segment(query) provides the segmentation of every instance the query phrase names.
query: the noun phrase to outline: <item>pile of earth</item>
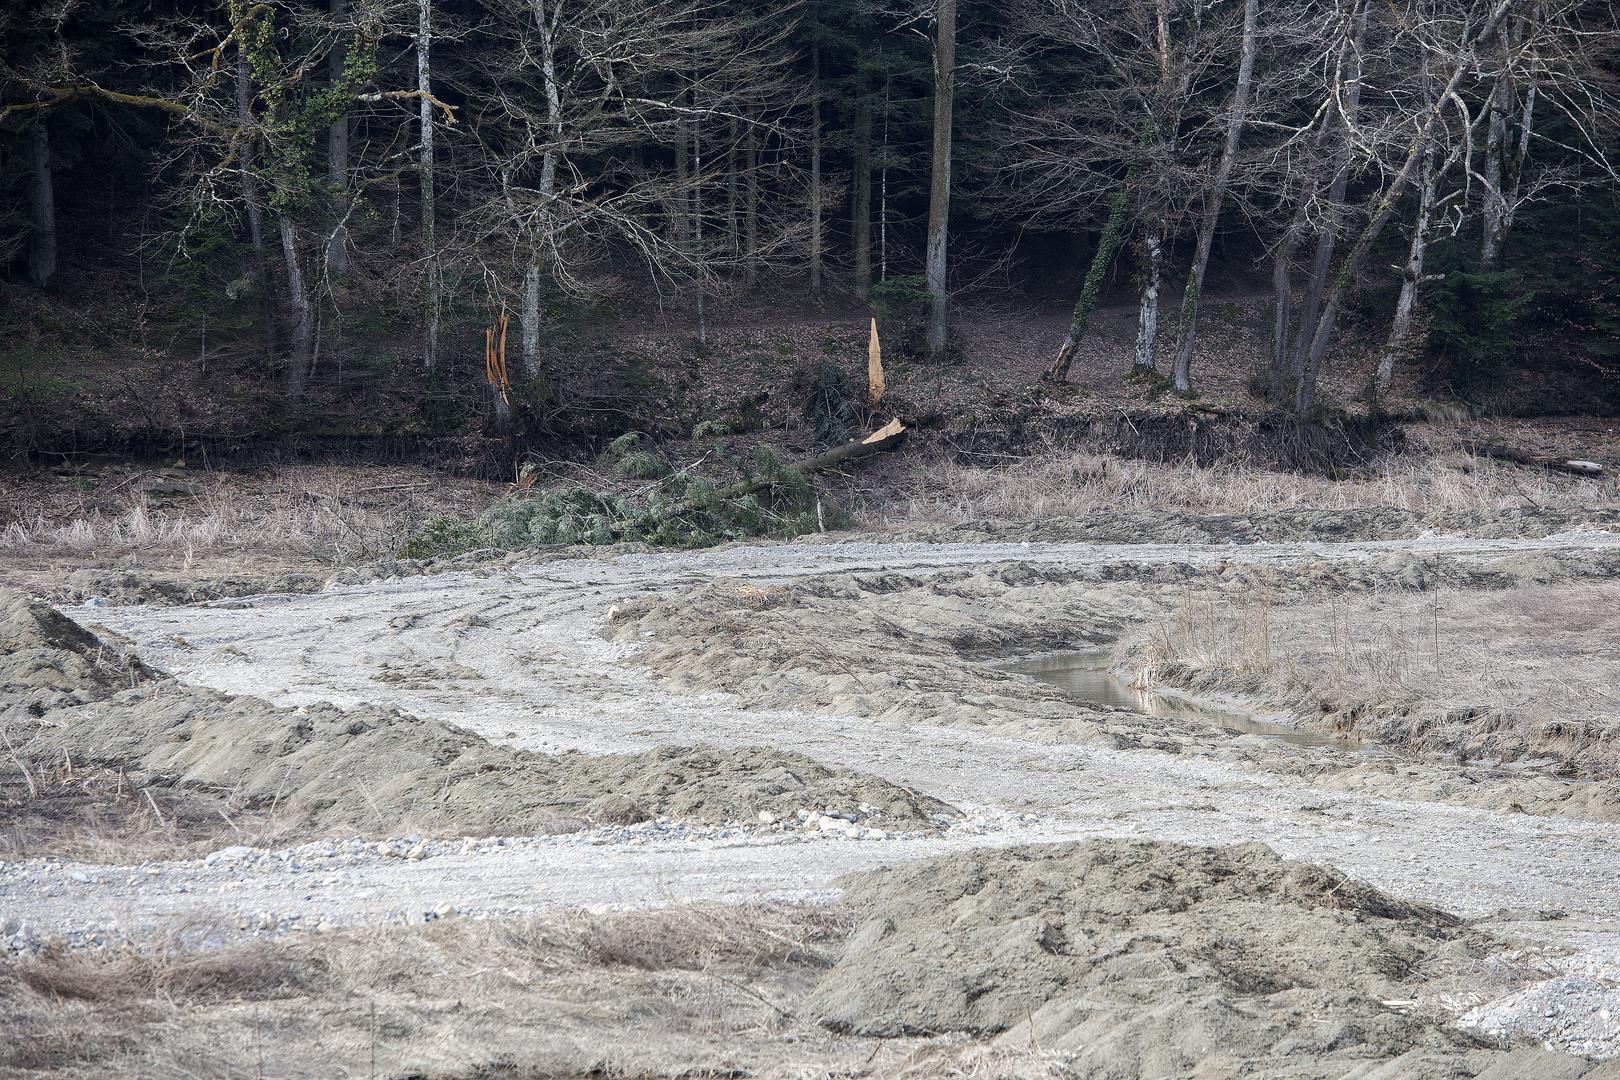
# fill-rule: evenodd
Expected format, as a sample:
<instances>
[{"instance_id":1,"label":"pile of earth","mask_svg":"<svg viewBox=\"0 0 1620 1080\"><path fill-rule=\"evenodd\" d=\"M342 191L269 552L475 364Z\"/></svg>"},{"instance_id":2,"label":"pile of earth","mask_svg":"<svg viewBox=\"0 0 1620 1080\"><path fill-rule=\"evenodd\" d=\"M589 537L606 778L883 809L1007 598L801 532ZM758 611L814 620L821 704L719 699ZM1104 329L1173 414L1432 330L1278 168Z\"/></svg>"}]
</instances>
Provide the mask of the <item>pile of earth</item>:
<instances>
[{"instance_id":1,"label":"pile of earth","mask_svg":"<svg viewBox=\"0 0 1620 1080\"><path fill-rule=\"evenodd\" d=\"M1482 988L1491 941L1443 910L1400 901L1330 869L1283 859L1260 843L1213 848L1130 840L1103 840L959 854L856 875L845 881L844 901L862 917L841 957L803 1003L804 1013L837 1032L884 1037L965 1033L1010 1049L1034 1047L1072 1059L1076 1076L1112 1080L1154 1077L1334 1078L1579 1077L1592 1067L1582 1059L1537 1052L1509 1056L1495 1043L1451 1025L1433 985L1454 992ZM1512 1058L1515 1072L1492 1072Z\"/></svg>"},{"instance_id":2,"label":"pile of earth","mask_svg":"<svg viewBox=\"0 0 1620 1080\"><path fill-rule=\"evenodd\" d=\"M320 704L290 708L183 684L128 658L52 608L9 590L0 591L0 724L25 760L135 770L159 785L212 793L242 809L271 812L297 828L385 832L403 827L450 832L530 832L569 828L593 821L621 824L659 815L713 822L752 820L763 810L779 817L829 808L887 828L930 828L933 815L953 813L949 806L872 776L823 765L797 753L763 748L665 747L637 754L550 756L499 746L461 728L376 707Z\"/></svg>"}]
</instances>

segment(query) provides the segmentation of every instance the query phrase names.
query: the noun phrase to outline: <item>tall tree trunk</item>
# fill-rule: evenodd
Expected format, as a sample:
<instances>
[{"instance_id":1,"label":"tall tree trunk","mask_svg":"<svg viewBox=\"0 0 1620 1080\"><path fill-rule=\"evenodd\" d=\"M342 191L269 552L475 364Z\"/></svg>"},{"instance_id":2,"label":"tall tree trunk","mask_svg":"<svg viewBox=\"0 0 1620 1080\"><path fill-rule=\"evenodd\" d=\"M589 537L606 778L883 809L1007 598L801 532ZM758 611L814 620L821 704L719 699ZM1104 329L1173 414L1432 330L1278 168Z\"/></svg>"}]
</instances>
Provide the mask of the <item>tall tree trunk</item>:
<instances>
[{"instance_id":1,"label":"tall tree trunk","mask_svg":"<svg viewBox=\"0 0 1620 1080\"><path fill-rule=\"evenodd\" d=\"M889 104L890 80L886 77L884 93L884 120L879 165L879 207L878 211L879 255L878 278L879 282L887 280L889 263L888 229L889 211L889 169L890 127Z\"/></svg>"},{"instance_id":2,"label":"tall tree trunk","mask_svg":"<svg viewBox=\"0 0 1620 1080\"><path fill-rule=\"evenodd\" d=\"M1424 270L1431 223L1435 208L1440 175L1453 164L1461 148L1461 144L1442 168L1437 170L1434 158L1434 148L1432 144L1424 150L1420 166L1420 186L1407 259L1402 269L1402 282L1390 330L1372 376L1369 398L1374 404L1386 393L1392 380L1395 364L1406 348L1406 343L1416 315L1419 290L1425 279ZM1432 109L1435 103L1429 61L1424 57L1421 74L1425 107Z\"/></svg>"},{"instance_id":3,"label":"tall tree trunk","mask_svg":"<svg viewBox=\"0 0 1620 1080\"><path fill-rule=\"evenodd\" d=\"M1163 247L1158 225L1154 224L1147 230L1144 240L1145 269L1143 275L1139 311L1138 332L1134 352L1134 368L1139 369L1155 369Z\"/></svg>"},{"instance_id":4,"label":"tall tree trunk","mask_svg":"<svg viewBox=\"0 0 1620 1080\"><path fill-rule=\"evenodd\" d=\"M431 101L431 20L432 0L418 0L418 30L416 46L419 99L421 220L422 244L426 264L424 298L426 321L421 347L423 367L428 370L435 369L438 357L438 339L440 327L441 272L436 233L433 107Z\"/></svg>"},{"instance_id":5,"label":"tall tree trunk","mask_svg":"<svg viewBox=\"0 0 1620 1080\"><path fill-rule=\"evenodd\" d=\"M1213 242L1241 139L1251 95L1257 39L1258 0L1245 0L1242 51L1223 152L1205 199L1203 217L1201 222L1193 261L1183 298L1173 382L1177 390L1184 393L1191 389L1190 370L1196 342L1198 306Z\"/></svg>"},{"instance_id":6,"label":"tall tree trunk","mask_svg":"<svg viewBox=\"0 0 1620 1080\"><path fill-rule=\"evenodd\" d=\"M1432 149L1424 153L1418 203L1407 260L1402 270L1402 284L1389 334L1376 366L1372 386L1372 398L1375 402L1386 393L1392 379L1395 363L1404 350L1417 308L1418 291L1424 279L1424 269L1430 224L1436 197L1437 181Z\"/></svg>"},{"instance_id":7,"label":"tall tree trunk","mask_svg":"<svg viewBox=\"0 0 1620 1080\"><path fill-rule=\"evenodd\" d=\"M561 94L556 75L554 27L557 10L548 11L545 0L531 0L531 10L540 42L540 64L547 114L548 143L542 152L538 191L544 203L540 213L540 229L548 228L562 138ZM524 375L530 380L538 380L542 376L539 354L540 326L540 281L541 271L537 249L542 240L535 237L530 243L531 255L524 274L523 295L520 312L521 362Z\"/></svg>"},{"instance_id":8,"label":"tall tree trunk","mask_svg":"<svg viewBox=\"0 0 1620 1080\"><path fill-rule=\"evenodd\" d=\"M1493 272L1500 269L1503 245L1505 241L1507 212L1503 162L1508 135L1507 117L1513 94L1511 75L1510 45L1505 26L1500 36L1502 67L1495 80L1487 104L1486 144L1483 158L1482 175L1484 191L1481 208L1482 228L1480 263L1482 271Z\"/></svg>"},{"instance_id":9,"label":"tall tree trunk","mask_svg":"<svg viewBox=\"0 0 1620 1080\"><path fill-rule=\"evenodd\" d=\"M42 112L33 124L30 136L30 153L32 168L32 181L30 189L30 225L28 267L31 282L38 288L45 288L58 269L57 232L51 152L47 120Z\"/></svg>"},{"instance_id":10,"label":"tall tree trunk","mask_svg":"<svg viewBox=\"0 0 1620 1080\"><path fill-rule=\"evenodd\" d=\"M1302 300L1297 332L1294 338L1291 374L1296 389L1303 380L1308 366L1312 334L1320 313L1334 259L1345 208L1345 199L1352 165L1350 137L1358 114L1363 75L1362 50L1370 5L1369 0L1358 0L1353 16L1353 28L1347 48L1339 53L1350 65L1348 78L1344 80L1342 114L1334 126L1334 168L1309 280Z\"/></svg>"},{"instance_id":11,"label":"tall tree trunk","mask_svg":"<svg viewBox=\"0 0 1620 1080\"><path fill-rule=\"evenodd\" d=\"M726 250L734 262L740 253L740 224L739 220L740 192L739 184L740 158L738 120L732 116L727 125L726 177Z\"/></svg>"},{"instance_id":12,"label":"tall tree trunk","mask_svg":"<svg viewBox=\"0 0 1620 1080\"><path fill-rule=\"evenodd\" d=\"M675 153L676 189L673 200L673 239L684 250L688 247L691 234L690 179L690 158L689 133L685 124L680 122L677 126Z\"/></svg>"},{"instance_id":13,"label":"tall tree trunk","mask_svg":"<svg viewBox=\"0 0 1620 1080\"><path fill-rule=\"evenodd\" d=\"M539 358L540 286L540 270L537 263L531 262L526 269L524 279L524 290L520 322L522 363L524 375L531 380L538 380L541 375Z\"/></svg>"},{"instance_id":14,"label":"tall tree trunk","mask_svg":"<svg viewBox=\"0 0 1620 1080\"><path fill-rule=\"evenodd\" d=\"M819 45L813 45L811 51L812 74L811 79L811 165L809 201L810 205L810 235L809 268L810 288L812 295L818 295L822 289L823 227L822 125L821 119L820 54Z\"/></svg>"},{"instance_id":15,"label":"tall tree trunk","mask_svg":"<svg viewBox=\"0 0 1620 1080\"><path fill-rule=\"evenodd\" d=\"M944 356L947 341L948 294L947 290L949 213L953 148L952 129L954 94L957 0L937 0L937 21L934 54L934 107L930 197L925 259L926 281L931 303L926 335L927 353L936 360Z\"/></svg>"},{"instance_id":16,"label":"tall tree trunk","mask_svg":"<svg viewBox=\"0 0 1620 1080\"><path fill-rule=\"evenodd\" d=\"M1474 47L1496 34L1503 22L1523 0L1498 0L1485 20L1460 46L1457 61L1448 80L1429 108L1404 160L1383 191L1359 237L1333 280L1313 333L1305 372L1295 392L1295 412L1303 416L1314 407L1316 382L1328 341L1333 333L1345 290L1355 281L1364 267L1374 245L1392 217L1407 186L1416 176L1421 160L1432 144L1444 104L1457 91L1470 67Z\"/></svg>"},{"instance_id":17,"label":"tall tree trunk","mask_svg":"<svg viewBox=\"0 0 1620 1080\"><path fill-rule=\"evenodd\" d=\"M871 258L871 164L872 116L867 99L863 96L858 106L854 129L852 203L853 291L858 299L866 300L870 291L872 271Z\"/></svg>"},{"instance_id":18,"label":"tall tree trunk","mask_svg":"<svg viewBox=\"0 0 1620 1080\"><path fill-rule=\"evenodd\" d=\"M694 75L691 95L692 107L693 189L693 221L694 255L699 267L696 285L696 314L699 346L707 344L706 294L708 265L704 244L703 162L701 144L701 115L696 79Z\"/></svg>"},{"instance_id":19,"label":"tall tree trunk","mask_svg":"<svg viewBox=\"0 0 1620 1080\"><path fill-rule=\"evenodd\" d=\"M1133 166L1124 182L1116 191L1111 201L1109 214L1071 315L1071 322L1064 341L1054 361L1042 378L1047 381L1062 382L1066 380L1079 342L1083 337L1100 299L1107 272L1123 240L1134 190L1138 176L1137 168Z\"/></svg>"},{"instance_id":20,"label":"tall tree trunk","mask_svg":"<svg viewBox=\"0 0 1620 1080\"><path fill-rule=\"evenodd\" d=\"M743 254L745 262L745 280L752 285L757 274L759 208L760 199L759 176L760 165L757 126L750 120L745 131L744 158L745 168L743 223Z\"/></svg>"},{"instance_id":21,"label":"tall tree trunk","mask_svg":"<svg viewBox=\"0 0 1620 1080\"><path fill-rule=\"evenodd\" d=\"M292 330L287 382L287 396L295 402L303 396L307 375L313 360L313 305L305 287L304 277L298 254L294 226L286 214L277 214L277 222L284 262Z\"/></svg>"},{"instance_id":22,"label":"tall tree trunk","mask_svg":"<svg viewBox=\"0 0 1620 1080\"><path fill-rule=\"evenodd\" d=\"M347 272L348 264L346 220L342 206L346 200L349 189L349 116L346 108L330 122L327 135L328 182L334 201L338 206L337 221L326 245L325 262L328 274L339 277ZM348 36L341 33L329 56L327 76L334 87L344 85L346 58L343 44ZM334 22L341 25L347 13L348 0L330 0L329 11Z\"/></svg>"},{"instance_id":23,"label":"tall tree trunk","mask_svg":"<svg viewBox=\"0 0 1620 1080\"><path fill-rule=\"evenodd\" d=\"M250 62L247 53L239 46L237 50L236 97L237 119L241 132L238 150L238 171L259 293L267 349L272 356L277 350L277 317L263 222L254 169L256 152L255 137L252 131L252 98Z\"/></svg>"},{"instance_id":24,"label":"tall tree trunk","mask_svg":"<svg viewBox=\"0 0 1620 1080\"><path fill-rule=\"evenodd\" d=\"M1293 307L1292 282L1292 264L1299 245L1301 230L1297 222L1292 223L1280 242L1272 262L1273 322L1267 392L1271 400L1280 405L1289 395L1290 352L1289 347Z\"/></svg>"}]
</instances>

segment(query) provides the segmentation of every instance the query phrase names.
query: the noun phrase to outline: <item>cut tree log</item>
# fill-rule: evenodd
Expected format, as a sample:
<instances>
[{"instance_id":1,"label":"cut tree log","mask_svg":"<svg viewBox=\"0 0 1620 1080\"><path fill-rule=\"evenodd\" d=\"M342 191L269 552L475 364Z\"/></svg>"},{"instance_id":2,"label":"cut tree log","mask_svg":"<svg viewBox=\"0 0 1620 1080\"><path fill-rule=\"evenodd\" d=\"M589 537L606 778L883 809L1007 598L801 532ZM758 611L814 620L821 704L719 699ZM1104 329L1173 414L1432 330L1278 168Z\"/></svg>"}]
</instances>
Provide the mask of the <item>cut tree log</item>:
<instances>
[{"instance_id":1,"label":"cut tree log","mask_svg":"<svg viewBox=\"0 0 1620 1080\"><path fill-rule=\"evenodd\" d=\"M1467 444L1466 448L1476 455L1523 465L1540 467L1555 471L1587 476L1601 476L1606 471L1603 465L1586 459L1569 459L1530 453L1497 443L1484 442Z\"/></svg>"}]
</instances>

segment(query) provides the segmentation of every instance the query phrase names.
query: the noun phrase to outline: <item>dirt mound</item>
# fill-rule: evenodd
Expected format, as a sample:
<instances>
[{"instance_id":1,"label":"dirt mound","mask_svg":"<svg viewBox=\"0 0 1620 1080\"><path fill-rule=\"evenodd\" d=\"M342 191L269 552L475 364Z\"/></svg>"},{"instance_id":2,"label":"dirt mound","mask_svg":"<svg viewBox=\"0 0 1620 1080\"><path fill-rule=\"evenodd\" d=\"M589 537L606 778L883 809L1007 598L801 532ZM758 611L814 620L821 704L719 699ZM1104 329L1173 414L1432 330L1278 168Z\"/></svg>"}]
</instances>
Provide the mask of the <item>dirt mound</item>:
<instances>
[{"instance_id":1,"label":"dirt mound","mask_svg":"<svg viewBox=\"0 0 1620 1080\"><path fill-rule=\"evenodd\" d=\"M660 814L712 822L752 820L762 811L789 818L799 809L837 812L887 827L928 828L931 814L950 812L950 807L874 777L820 764L803 755L772 749L661 748L637 754L549 756L498 746L455 726L376 707L341 708L326 704L289 708L177 682L119 654L69 618L14 591L0 591L0 673L8 706L0 714L25 758L136 771L165 787L213 793L240 809L277 814L300 827L388 832L404 827L457 832L533 832L575 827L586 822L625 823Z\"/></svg>"},{"instance_id":2,"label":"dirt mound","mask_svg":"<svg viewBox=\"0 0 1620 1080\"><path fill-rule=\"evenodd\" d=\"M1330 869L1285 861L1262 844L1209 848L1113 840L968 853L855 876L847 881L845 900L865 916L838 963L806 1000L806 1012L836 1031L881 1036L962 1032L1079 1056L1084 1077L1130 1078L1153 1076L1337 1076L1362 1063L1389 1059L1412 1050L1462 1055L1482 1044L1410 1009L1418 970L1447 958L1465 961L1471 948L1467 929L1457 918L1436 909L1399 901Z\"/></svg>"},{"instance_id":3,"label":"dirt mound","mask_svg":"<svg viewBox=\"0 0 1620 1080\"><path fill-rule=\"evenodd\" d=\"M105 697L119 687L137 682L151 674L140 662L107 645L67 617L21 593L0 588L0 721L39 717L52 709Z\"/></svg>"}]
</instances>

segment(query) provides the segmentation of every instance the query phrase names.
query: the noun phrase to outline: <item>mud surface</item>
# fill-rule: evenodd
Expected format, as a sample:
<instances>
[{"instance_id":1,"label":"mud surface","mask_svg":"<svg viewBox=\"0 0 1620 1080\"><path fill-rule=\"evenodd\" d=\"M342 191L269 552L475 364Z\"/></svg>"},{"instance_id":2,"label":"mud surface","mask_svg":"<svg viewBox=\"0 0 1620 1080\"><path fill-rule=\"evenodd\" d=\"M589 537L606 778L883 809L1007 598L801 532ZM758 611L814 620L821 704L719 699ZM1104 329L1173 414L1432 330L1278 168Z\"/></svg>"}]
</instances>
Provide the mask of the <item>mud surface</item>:
<instances>
[{"instance_id":1,"label":"mud surface","mask_svg":"<svg viewBox=\"0 0 1620 1080\"><path fill-rule=\"evenodd\" d=\"M1256 1070L1211 1056L1207 1075L1339 1075L1400 1053L1410 1076L1472 1076L1496 1066L1447 1021L1514 995L1548 994L1620 1011L1620 934L1611 889L1620 872L1612 782L1578 786L1401 757L1292 746L1199 724L1089 706L977 660L1104 641L1197 590L1244 589L1265 578L1303 590L1407 588L1442 579L1504 589L1527 581L1603 579L1620 569L1620 535L1579 529L1535 539L1419 538L1371 542L1255 544L803 543L501 566L200 606L97 608L90 617L180 681L171 692L259 697L280 720L250 719L277 746L347 717L397 719L332 741L377 738L377 752L346 760L351 775L419 725L422 779L400 805L426 812L464 754L595 762L612 780L595 786L581 765L566 810L593 791L615 796L587 832L454 847L306 847L104 869L27 858L0 866L0 900L39 933L147 934L205 910L241 934L282 933L290 925L370 925L403 911L514 915L563 905L655 906L688 899L828 900L850 870L901 867L853 886L895 929L851 938L868 960L835 970L815 999L834 1022L959 1031L1053 1048L1080 1045L1134 1000L1142 1037L1187 1027L1189 1046L1254 1057ZM754 783L780 784L782 754L886 788L828 788L795 763L790 820L677 832L630 821L664 790L663 813L711 814L702 778L731 761ZM221 736L193 725L232 705L213 696L152 723L149 744L165 777L211 762L190 748ZM1551 1031L1524 1010L1503 1007L1480 1038L1525 1036L1597 1056L1620 1055L1620 1038L1590 1024ZM962 990L929 1015L905 984L902 956L949 958L937 976ZM923 823L941 802L963 812L948 828L887 830L845 821L840 798ZM1157 1075L1158 1062L1121 1047L1089 1076ZM312 807L359 807L333 773L310 772ZM1057 910L1072 947L1047 952L1019 935ZM702 743L713 759L665 774L670 749ZM206 783L253 785L281 751ZM469 779L471 793L531 792L469 758L498 779ZM1455 976L1429 1012L1409 1004L1439 974ZM1011 883L993 904L972 902L974 876ZM1039 852L1022 845L1092 838L1133 842ZM1016 979L999 949L1049 957ZM1516 975L1469 970L1477 942ZM1288 1073L1266 1054L1289 1054L1328 1071ZM45 713L90 714L98 702L66 702ZM111 742L124 729L109 720L85 745ZM1266 844L1214 854L1183 845ZM138 719L141 687L117 691Z\"/></svg>"}]
</instances>

